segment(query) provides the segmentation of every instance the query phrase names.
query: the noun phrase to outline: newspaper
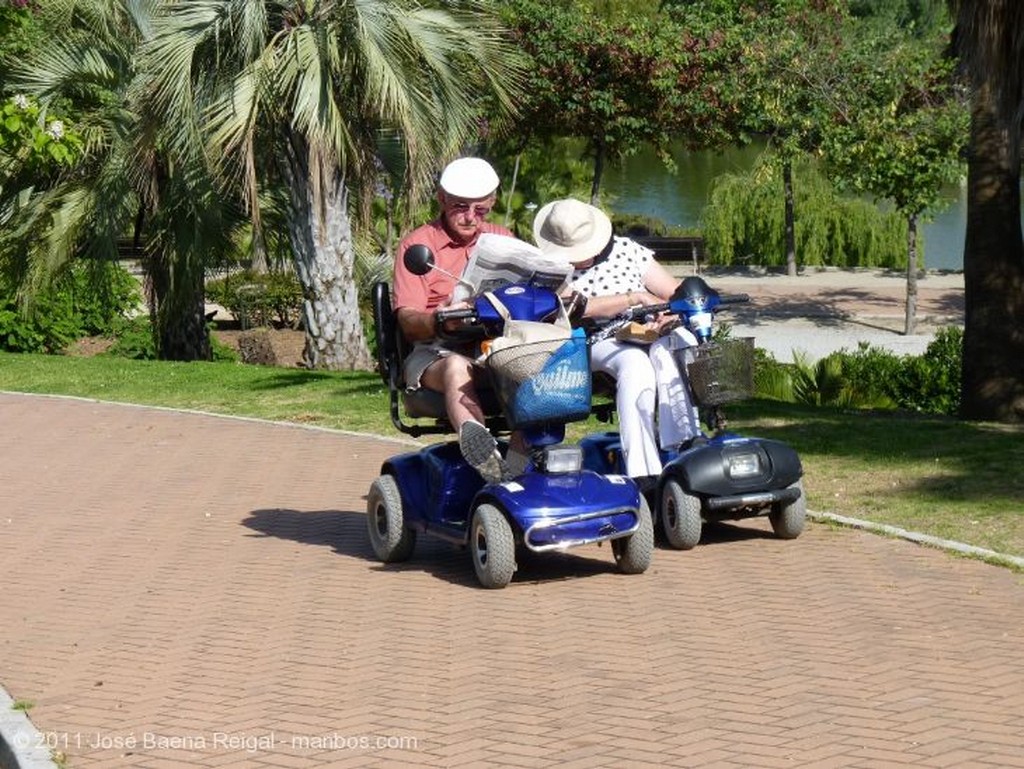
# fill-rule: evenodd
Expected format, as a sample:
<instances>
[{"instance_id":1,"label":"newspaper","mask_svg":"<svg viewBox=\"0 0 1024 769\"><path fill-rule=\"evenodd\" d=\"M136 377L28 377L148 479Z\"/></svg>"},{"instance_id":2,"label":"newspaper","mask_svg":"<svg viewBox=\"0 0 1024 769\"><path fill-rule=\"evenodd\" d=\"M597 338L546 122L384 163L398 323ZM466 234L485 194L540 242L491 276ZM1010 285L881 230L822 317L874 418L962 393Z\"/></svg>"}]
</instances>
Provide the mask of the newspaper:
<instances>
[{"instance_id":1,"label":"newspaper","mask_svg":"<svg viewBox=\"0 0 1024 769\"><path fill-rule=\"evenodd\" d=\"M567 285L573 271L573 266L566 261L545 256L537 247L516 238L497 234L483 233L479 238L471 254L470 259L454 290L452 301L458 302L513 282L529 282L551 288L557 293L561 293Z\"/></svg>"}]
</instances>

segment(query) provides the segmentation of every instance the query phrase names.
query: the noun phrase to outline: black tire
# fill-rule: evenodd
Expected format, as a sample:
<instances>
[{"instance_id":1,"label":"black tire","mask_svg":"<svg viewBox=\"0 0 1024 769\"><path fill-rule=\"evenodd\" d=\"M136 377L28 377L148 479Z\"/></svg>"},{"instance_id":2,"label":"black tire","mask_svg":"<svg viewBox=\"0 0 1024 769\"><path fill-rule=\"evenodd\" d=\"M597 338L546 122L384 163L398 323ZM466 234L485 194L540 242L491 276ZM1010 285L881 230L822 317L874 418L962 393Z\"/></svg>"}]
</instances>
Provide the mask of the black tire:
<instances>
[{"instance_id":1,"label":"black tire","mask_svg":"<svg viewBox=\"0 0 1024 769\"><path fill-rule=\"evenodd\" d=\"M645 572L649 567L652 559L654 547L654 531L653 518L648 503L642 494L640 498L639 517L639 526L631 535L612 540L611 544L614 557L619 571L625 574L639 574Z\"/></svg>"},{"instance_id":2,"label":"black tire","mask_svg":"<svg viewBox=\"0 0 1024 769\"><path fill-rule=\"evenodd\" d=\"M678 481L670 478L665 483L662 491L660 508L661 524L669 545L677 550L690 550L699 543L702 531L701 502L699 498L686 492Z\"/></svg>"},{"instance_id":3,"label":"black tire","mask_svg":"<svg viewBox=\"0 0 1024 769\"><path fill-rule=\"evenodd\" d=\"M795 484L791 484L789 488L796 488L801 492L798 499L788 504L777 503L773 505L769 515L769 519L774 533L777 538L788 540L797 538L802 532L805 526L806 518L806 500L803 490L802 480L798 480Z\"/></svg>"},{"instance_id":4,"label":"black tire","mask_svg":"<svg viewBox=\"0 0 1024 769\"><path fill-rule=\"evenodd\" d=\"M510 524L500 510L491 504L481 504L473 511L470 533L470 548L474 567L478 580L483 587L491 589L504 588L511 580L516 569L515 550L515 540Z\"/></svg>"},{"instance_id":5,"label":"black tire","mask_svg":"<svg viewBox=\"0 0 1024 769\"><path fill-rule=\"evenodd\" d=\"M411 556L416 542L416 531L405 526L401 496L394 478L389 475L380 475L371 485L367 500L367 518L369 538L375 554L383 563L406 561Z\"/></svg>"}]
</instances>

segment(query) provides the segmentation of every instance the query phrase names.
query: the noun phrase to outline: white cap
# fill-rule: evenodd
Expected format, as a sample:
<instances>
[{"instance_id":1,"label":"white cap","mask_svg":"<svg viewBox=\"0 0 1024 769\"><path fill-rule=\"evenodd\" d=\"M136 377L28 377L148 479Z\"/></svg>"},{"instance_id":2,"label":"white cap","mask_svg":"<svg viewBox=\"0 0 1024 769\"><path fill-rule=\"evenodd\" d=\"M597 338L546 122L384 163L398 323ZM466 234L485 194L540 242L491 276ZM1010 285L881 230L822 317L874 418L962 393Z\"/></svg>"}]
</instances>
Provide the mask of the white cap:
<instances>
[{"instance_id":1,"label":"white cap","mask_svg":"<svg viewBox=\"0 0 1024 769\"><path fill-rule=\"evenodd\" d=\"M463 157L455 160L448 164L443 171L440 178L440 186L443 191L455 197L470 200L482 199L488 197L497 190L500 182L497 174L491 165L483 159L474 157Z\"/></svg>"}]
</instances>

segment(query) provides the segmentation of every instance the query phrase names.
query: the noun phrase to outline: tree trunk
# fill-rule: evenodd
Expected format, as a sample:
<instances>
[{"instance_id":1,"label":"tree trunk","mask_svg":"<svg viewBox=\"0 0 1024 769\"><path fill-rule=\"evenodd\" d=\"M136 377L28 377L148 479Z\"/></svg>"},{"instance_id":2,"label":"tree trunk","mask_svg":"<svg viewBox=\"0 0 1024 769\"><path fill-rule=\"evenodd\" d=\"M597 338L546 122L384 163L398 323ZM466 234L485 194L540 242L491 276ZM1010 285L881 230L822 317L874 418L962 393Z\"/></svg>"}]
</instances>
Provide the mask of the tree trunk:
<instances>
[{"instance_id":1,"label":"tree trunk","mask_svg":"<svg viewBox=\"0 0 1024 769\"><path fill-rule=\"evenodd\" d=\"M787 275L794 278L797 274L797 266L795 248L795 212L794 191L791 162L787 159L783 163L784 199L784 217Z\"/></svg>"},{"instance_id":2,"label":"tree trunk","mask_svg":"<svg viewBox=\"0 0 1024 769\"><path fill-rule=\"evenodd\" d=\"M162 360L181 361L212 360L212 352L205 314L205 294L201 270L196 277L185 275L186 270L181 270L176 276L171 267L169 257L164 254L153 254L146 260L150 307L150 312L158 358ZM174 279L188 281L192 285L184 286L171 286Z\"/></svg>"},{"instance_id":3,"label":"tree trunk","mask_svg":"<svg viewBox=\"0 0 1024 769\"><path fill-rule=\"evenodd\" d=\"M595 146L594 153L594 172L590 200L590 204L594 206L599 206L599 192L603 177L603 173L605 162L605 152L603 143L598 142Z\"/></svg>"},{"instance_id":4,"label":"tree trunk","mask_svg":"<svg viewBox=\"0 0 1024 769\"><path fill-rule=\"evenodd\" d=\"M965 327L962 372L961 416L967 419L1012 422L1024 421L1024 246L1021 229L1020 152L1010 139L1012 133L998 117L991 91L984 84L976 90L973 101L968 169L968 206L964 258L965 300Z\"/></svg>"},{"instance_id":5,"label":"tree trunk","mask_svg":"<svg viewBox=\"0 0 1024 769\"><path fill-rule=\"evenodd\" d=\"M915 333L918 290L917 283L917 226L918 218L916 214L909 214L908 219L908 234L907 241L908 259L906 277L905 335L911 335Z\"/></svg>"},{"instance_id":6,"label":"tree trunk","mask_svg":"<svg viewBox=\"0 0 1024 769\"><path fill-rule=\"evenodd\" d=\"M354 269L355 261L351 222L347 207L348 199L344 177L334 164L323 160L300 137L293 137L286 170L290 192L289 230L297 274L304 293L303 311L306 333L305 363L310 367L337 370L370 370L373 365L361 323L358 290Z\"/></svg>"}]
</instances>

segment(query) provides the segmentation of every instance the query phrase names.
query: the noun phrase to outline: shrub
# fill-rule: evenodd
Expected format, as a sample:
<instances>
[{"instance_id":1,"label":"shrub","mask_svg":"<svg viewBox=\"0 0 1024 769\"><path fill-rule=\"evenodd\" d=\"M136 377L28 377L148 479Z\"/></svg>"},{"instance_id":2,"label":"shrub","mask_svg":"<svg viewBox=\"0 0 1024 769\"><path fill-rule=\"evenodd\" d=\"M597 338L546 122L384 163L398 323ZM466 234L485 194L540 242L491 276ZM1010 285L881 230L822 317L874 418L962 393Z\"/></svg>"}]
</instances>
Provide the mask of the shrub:
<instances>
[{"instance_id":1,"label":"shrub","mask_svg":"<svg viewBox=\"0 0 1024 769\"><path fill-rule=\"evenodd\" d=\"M758 397L787 401L852 408L875 408L900 409L932 414L955 415L959 410L963 331L956 327L949 327L939 331L922 356L899 356L887 350L862 343L856 351L841 350L813 363L800 357L791 365L780 363L764 350L756 350L755 386Z\"/></svg>"},{"instance_id":2,"label":"shrub","mask_svg":"<svg viewBox=\"0 0 1024 769\"><path fill-rule=\"evenodd\" d=\"M291 272L258 273L250 270L244 270L219 279L208 281L206 287L207 298L225 307L240 323L243 327L280 325L296 328L301 317L302 299L302 289L296 276Z\"/></svg>"},{"instance_id":3,"label":"shrub","mask_svg":"<svg viewBox=\"0 0 1024 769\"><path fill-rule=\"evenodd\" d=\"M116 340L103 354L108 356L140 360L157 360L156 347L151 322L148 316L140 316L129 320L122 321L110 334ZM213 361L236 362L240 358L233 348L225 344L211 334L210 341Z\"/></svg>"},{"instance_id":4,"label":"shrub","mask_svg":"<svg viewBox=\"0 0 1024 769\"><path fill-rule=\"evenodd\" d=\"M104 262L94 263L77 262L51 285L35 293L26 312L19 304L16 287L0 280L0 349L12 352L59 352L81 336L109 334L137 307L139 300L138 282L118 264Z\"/></svg>"},{"instance_id":5,"label":"shrub","mask_svg":"<svg viewBox=\"0 0 1024 769\"><path fill-rule=\"evenodd\" d=\"M755 348L754 373L754 384L756 397L787 402L795 402L793 378L793 366L779 362L772 355L762 348Z\"/></svg>"},{"instance_id":6,"label":"shrub","mask_svg":"<svg viewBox=\"0 0 1024 769\"><path fill-rule=\"evenodd\" d=\"M102 354L109 356L139 360L157 360L156 346L151 323L147 316L140 316L129 320L126 320L113 330L112 335L115 339L115 343Z\"/></svg>"},{"instance_id":7,"label":"shrub","mask_svg":"<svg viewBox=\"0 0 1024 769\"><path fill-rule=\"evenodd\" d=\"M908 358L895 381L893 396L900 408L934 414L955 415L959 412L960 401L963 331L957 327L948 327L939 331L922 356Z\"/></svg>"}]
</instances>

